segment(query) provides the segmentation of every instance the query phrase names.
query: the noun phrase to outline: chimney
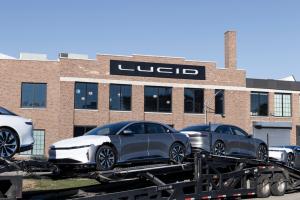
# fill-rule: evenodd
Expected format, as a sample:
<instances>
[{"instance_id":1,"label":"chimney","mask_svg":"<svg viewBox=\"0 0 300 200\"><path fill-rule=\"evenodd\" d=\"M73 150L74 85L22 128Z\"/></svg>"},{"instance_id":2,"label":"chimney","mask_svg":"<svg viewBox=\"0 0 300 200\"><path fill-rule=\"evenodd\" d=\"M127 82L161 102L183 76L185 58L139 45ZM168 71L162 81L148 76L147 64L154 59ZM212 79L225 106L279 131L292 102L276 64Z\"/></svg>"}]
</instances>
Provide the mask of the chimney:
<instances>
[{"instance_id":1,"label":"chimney","mask_svg":"<svg viewBox=\"0 0 300 200\"><path fill-rule=\"evenodd\" d=\"M225 68L232 69L236 69L237 62L236 55L236 32L234 31L228 31L224 33L225 45Z\"/></svg>"}]
</instances>

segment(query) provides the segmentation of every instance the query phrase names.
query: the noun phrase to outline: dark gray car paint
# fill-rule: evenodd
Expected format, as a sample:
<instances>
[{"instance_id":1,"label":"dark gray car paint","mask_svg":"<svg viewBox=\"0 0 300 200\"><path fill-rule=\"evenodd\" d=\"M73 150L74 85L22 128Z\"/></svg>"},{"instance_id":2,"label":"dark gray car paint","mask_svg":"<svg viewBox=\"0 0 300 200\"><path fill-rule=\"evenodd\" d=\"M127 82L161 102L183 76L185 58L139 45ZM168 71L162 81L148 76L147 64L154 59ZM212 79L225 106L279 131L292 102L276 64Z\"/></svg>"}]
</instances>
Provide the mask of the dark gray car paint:
<instances>
[{"instance_id":1,"label":"dark gray car paint","mask_svg":"<svg viewBox=\"0 0 300 200\"><path fill-rule=\"evenodd\" d=\"M249 135L244 136L234 135L231 129L230 132L226 133L220 133L216 132L219 127L224 126L230 127L235 127L235 126L223 124L211 124L211 134L208 133L210 132L206 132L209 135L211 135L212 139L212 148L215 143L217 140L224 142L226 154L229 155L235 156L236 155L252 157L256 157L257 153L258 146L261 144L266 144L261 140L256 138L252 138L252 136L247 136ZM202 149L209 151L211 150L210 148L210 144L209 137L200 137L196 135L198 134L194 134L191 136L191 142L192 148L195 146ZM202 144L200 145L196 145L197 142ZM181 132L188 133L188 131L187 131L183 131ZM201 131L201 133L205 133L205 132L205 131ZM198 125L196 126L202 126L200 125L202 124Z\"/></svg>"}]
</instances>

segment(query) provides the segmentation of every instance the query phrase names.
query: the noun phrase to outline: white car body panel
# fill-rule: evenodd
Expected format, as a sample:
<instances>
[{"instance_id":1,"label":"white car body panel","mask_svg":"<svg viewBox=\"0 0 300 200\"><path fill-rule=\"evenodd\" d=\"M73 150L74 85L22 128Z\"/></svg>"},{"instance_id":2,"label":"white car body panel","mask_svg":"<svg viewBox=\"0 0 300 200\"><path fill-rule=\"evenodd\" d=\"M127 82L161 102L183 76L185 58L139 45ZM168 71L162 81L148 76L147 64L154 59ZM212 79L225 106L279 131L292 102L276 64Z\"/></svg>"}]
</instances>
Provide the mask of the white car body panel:
<instances>
[{"instance_id":1,"label":"white car body panel","mask_svg":"<svg viewBox=\"0 0 300 200\"><path fill-rule=\"evenodd\" d=\"M87 136L82 136L68 139L62 140L51 145L49 152L49 160L70 159L77 161L78 161L83 164L91 164L95 163L95 156L97 148L98 147L105 143L110 143L111 141L109 137L108 136L90 135L85 135Z\"/></svg>"},{"instance_id":2,"label":"white car body panel","mask_svg":"<svg viewBox=\"0 0 300 200\"><path fill-rule=\"evenodd\" d=\"M287 152L284 150L279 149L275 150L270 150L269 148L269 158L275 159L277 160L285 163L287 160Z\"/></svg>"},{"instance_id":3,"label":"white car body panel","mask_svg":"<svg viewBox=\"0 0 300 200\"><path fill-rule=\"evenodd\" d=\"M33 126L31 125L26 124L25 122L31 122L32 124L32 120L31 119L27 119L19 116L9 115L0 115L0 127L8 127L14 129L17 133L19 137L20 143L20 147L26 147L32 145L33 145L34 141L33 134Z\"/></svg>"}]
</instances>

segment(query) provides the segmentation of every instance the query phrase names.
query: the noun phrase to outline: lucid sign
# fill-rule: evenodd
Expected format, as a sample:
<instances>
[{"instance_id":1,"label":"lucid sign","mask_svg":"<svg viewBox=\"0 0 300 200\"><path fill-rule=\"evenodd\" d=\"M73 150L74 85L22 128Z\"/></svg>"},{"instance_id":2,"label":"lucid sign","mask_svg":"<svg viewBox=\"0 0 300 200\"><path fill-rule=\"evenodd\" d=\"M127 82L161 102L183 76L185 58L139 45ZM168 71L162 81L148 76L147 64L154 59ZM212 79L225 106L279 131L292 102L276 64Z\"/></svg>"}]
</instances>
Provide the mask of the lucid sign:
<instances>
[{"instance_id":1,"label":"lucid sign","mask_svg":"<svg viewBox=\"0 0 300 200\"><path fill-rule=\"evenodd\" d=\"M139 76L146 77L172 78L181 79L190 79L205 80L205 67L203 66L180 65L176 64L151 63L145 62L120 61L120 60L110 60L110 74L113 75Z\"/></svg>"}]
</instances>

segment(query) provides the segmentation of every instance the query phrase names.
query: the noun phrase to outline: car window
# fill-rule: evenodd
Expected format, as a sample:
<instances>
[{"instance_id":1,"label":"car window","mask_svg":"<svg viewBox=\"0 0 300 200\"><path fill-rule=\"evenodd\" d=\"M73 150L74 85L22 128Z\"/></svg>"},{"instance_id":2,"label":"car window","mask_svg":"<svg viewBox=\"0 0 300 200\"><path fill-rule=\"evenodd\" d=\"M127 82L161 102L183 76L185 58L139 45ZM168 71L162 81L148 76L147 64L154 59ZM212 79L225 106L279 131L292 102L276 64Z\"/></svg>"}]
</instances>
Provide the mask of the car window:
<instances>
[{"instance_id":1,"label":"car window","mask_svg":"<svg viewBox=\"0 0 300 200\"><path fill-rule=\"evenodd\" d=\"M151 123L146 123L145 126L145 132L149 134L165 133L166 132L166 128L163 126L159 124Z\"/></svg>"},{"instance_id":2,"label":"car window","mask_svg":"<svg viewBox=\"0 0 300 200\"><path fill-rule=\"evenodd\" d=\"M146 133L144 131L144 124L142 123L135 123L133 124L128 126L125 130L129 130L132 131L133 134L142 134Z\"/></svg>"},{"instance_id":3,"label":"car window","mask_svg":"<svg viewBox=\"0 0 300 200\"><path fill-rule=\"evenodd\" d=\"M248 136L248 135L245 131L240 128L233 126L231 128L234 134L237 135L242 136L246 136L244 137Z\"/></svg>"},{"instance_id":4,"label":"car window","mask_svg":"<svg viewBox=\"0 0 300 200\"><path fill-rule=\"evenodd\" d=\"M115 123L109 124L102 126L100 126L91 130L84 134L85 135L114 135L118 132L129 123L127 122L118 122L120 123Z\"/></svg>"},{"instance_id":5,"label":"car window","mask_svg":"<svg viewBox=\"0 0 300 200\"><path fill-rule=\"evenodd\" d=\"M199 126L190 126L183 129L180 131L209 131L210 129L211 128L207 125L203 125Z\"/></svg>"},{"instance_id":6,"label":"car window","mask_svg":"<svg viewBox=\"0 0 300 200\"><path fill-rule=\"evenodd\" d=\"M219 126L215 131L215 132L223 134L232 134L231 130L229 126Z\"/></svg>"},{"instance_id":7,"label":"car window","mask_svg":"<svg viewBox=\"0 0 300 200\"><path fill-rule=\"evenodd\" d=\"M16 114L2 107L0 107L0 115L7 115L18 116Z\"/></svg>"}]
</instances>

